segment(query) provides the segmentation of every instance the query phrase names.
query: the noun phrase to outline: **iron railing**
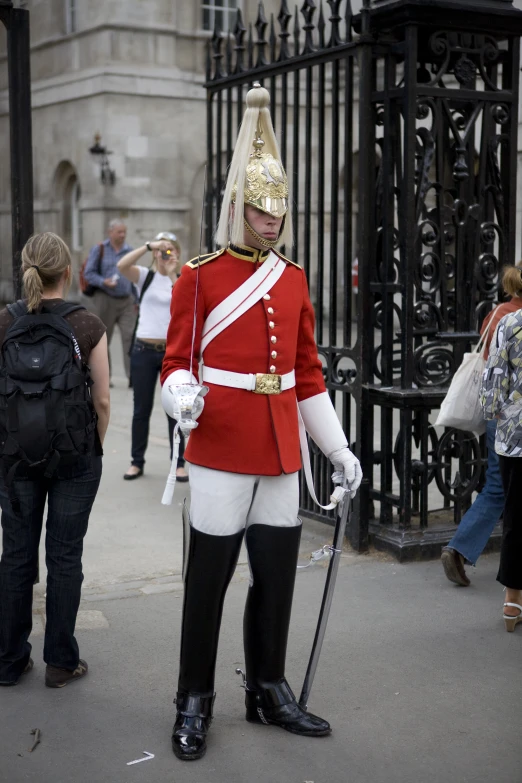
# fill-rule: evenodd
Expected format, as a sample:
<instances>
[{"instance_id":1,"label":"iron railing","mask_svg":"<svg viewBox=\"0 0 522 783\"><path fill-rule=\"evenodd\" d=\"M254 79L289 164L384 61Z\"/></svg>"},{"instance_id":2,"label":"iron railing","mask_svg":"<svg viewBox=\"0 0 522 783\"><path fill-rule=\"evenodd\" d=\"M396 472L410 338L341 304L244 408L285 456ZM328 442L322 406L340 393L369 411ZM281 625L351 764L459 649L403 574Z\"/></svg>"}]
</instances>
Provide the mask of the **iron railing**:
<instances>
[{"instance_id":1,"label":"iron railing","mask_svg":"<svg viewBox=\"0 0 522 783\"><path fill-rule=\"evenodd\" d=\"M295 246L285 251L305 268L316 312L317 338L327 386L348 437L360 455L365 478L357 502L349 537L358 550L366 549L370 532L377 544L390 547L402 557L425 552L447 541L482 477L484 447L472 433L434 429L435 414L465 350L477 339L477 329L496 298L500 266L514 261L518 109L519 40L522 15L508 0L483 0L472 16L465 1L365 0L362 13L354 18L350 0L330 0L325 4L307 0L291 14L286 0L282 0L278 15L267 20L262 2L255 23L246 25L239 11L234 31L214 30L207 61L208 187L206 210L206 241L211 250L219 206L247 89L257 80L271 91L273 119L291 186L294 214ZM330 465L311 443L318 496L326 503L330 489ZM331 522L331 516L317 511L302 484L302 513ZM358 259L358 295L352 285L352 264Z\"/></svg>"}]
</instances>

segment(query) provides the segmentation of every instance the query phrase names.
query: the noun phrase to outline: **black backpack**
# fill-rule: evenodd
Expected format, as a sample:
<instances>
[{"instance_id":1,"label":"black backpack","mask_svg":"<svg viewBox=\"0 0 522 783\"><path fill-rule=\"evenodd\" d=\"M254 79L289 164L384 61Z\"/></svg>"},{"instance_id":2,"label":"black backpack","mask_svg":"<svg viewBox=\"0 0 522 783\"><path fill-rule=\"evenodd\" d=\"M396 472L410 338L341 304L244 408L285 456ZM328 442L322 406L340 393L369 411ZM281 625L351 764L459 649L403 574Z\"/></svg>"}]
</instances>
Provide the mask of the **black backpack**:
<instances>
[{"instance_id":1,"label":"black backpack","mask_svg":"<svg viewBox=\"0 0 522 783\"><path fill-rule=\"evenodd\" d=\"M6 307L14 319L8 329L1 348L0 381L0 458L6 484L15 514L19 509L19 504L12 490L13 481L19 466L27 466L30 475L39 474L51 478L60 464L73 464L79 457L93 453L97 417L91 397L90 388L92 384L88 366L83 362L75 335L65 316L77 310L85 309L81 305L62 303L46 310L44 301L41 313L29 313L24 302L20 300Z\"/></svg>"}]
</instances>

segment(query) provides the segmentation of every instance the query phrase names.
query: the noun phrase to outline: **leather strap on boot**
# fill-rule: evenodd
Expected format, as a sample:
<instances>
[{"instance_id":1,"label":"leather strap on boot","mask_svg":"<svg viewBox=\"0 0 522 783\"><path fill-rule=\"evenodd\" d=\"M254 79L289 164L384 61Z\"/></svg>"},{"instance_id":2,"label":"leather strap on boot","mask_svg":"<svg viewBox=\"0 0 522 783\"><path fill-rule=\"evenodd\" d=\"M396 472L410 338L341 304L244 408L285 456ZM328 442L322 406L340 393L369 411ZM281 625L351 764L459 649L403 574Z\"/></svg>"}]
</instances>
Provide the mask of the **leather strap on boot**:
<instances>
[{"instance_id":1,"label":"leather strap on boot","mask_svg":"<svg viewBox=\"0 0 522 783\"><path fill-rule=\"evenodd\" d=\"M212 720L213 708L215 694L203 695L178 691L175 701L177 708L177 715L172 736L172 745L175 755L182 760L195 760L201 758L206 750L206 736Z\"/></svg>"},{"instance_id":2,"label":"leather strap on boot","mask_svg":"<svg viewBox=\"0 0 522 783\"><path fill-rule=\"evenodd\" d=\"M247 687L246 692L246 721L270 725L277 725L292 733L307 736L326 736L332 731L328 722L319 717L305 711L299 706L291 689L286 680L282 680L276 683L267 684L254 690Z\"/></svg>"}]
</instances>

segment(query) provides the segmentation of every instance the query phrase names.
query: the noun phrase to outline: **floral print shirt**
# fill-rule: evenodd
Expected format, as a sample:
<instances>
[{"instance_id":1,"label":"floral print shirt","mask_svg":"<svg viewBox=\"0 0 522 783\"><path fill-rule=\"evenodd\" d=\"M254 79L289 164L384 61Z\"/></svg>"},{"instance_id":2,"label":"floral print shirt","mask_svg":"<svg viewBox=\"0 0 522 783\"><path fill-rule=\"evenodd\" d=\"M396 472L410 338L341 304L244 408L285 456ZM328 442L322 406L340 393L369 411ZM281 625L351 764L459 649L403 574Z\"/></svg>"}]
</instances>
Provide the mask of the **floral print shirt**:
<instances>
[{"instance_id":1,"label":"floral print shirt","mask_svg":"<svg viewBox=\"0 0 522 783\"><path fill-rule=\"evenodd\" d=\"M522 457L522 308L505 316L500 320L494 338L491 343L489 357L484 370L482 386L481 400L486 420L498 418L495 447L497 454L512 457Z\"/></svg>"}]
</instances>

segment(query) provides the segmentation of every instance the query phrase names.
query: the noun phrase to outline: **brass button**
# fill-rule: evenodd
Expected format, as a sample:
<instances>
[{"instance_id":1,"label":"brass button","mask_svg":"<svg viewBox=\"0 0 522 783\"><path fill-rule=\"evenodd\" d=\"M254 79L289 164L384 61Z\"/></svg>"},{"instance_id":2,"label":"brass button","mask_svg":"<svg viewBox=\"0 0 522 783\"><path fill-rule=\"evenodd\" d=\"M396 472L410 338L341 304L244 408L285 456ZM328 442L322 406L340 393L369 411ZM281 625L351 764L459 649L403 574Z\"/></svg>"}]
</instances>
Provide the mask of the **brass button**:
<instances>
[{"instance_id":1,"label":"brass button","mask_svg":"<svg viewBox=\"0 0 522 783\"><path fill-rule=\"evenodd\" d=\"M269 314L273 314L274 313L274 309L272 307L268 307L267 309L267 313Z\"/></svg>"},{"instance_id":2,"label":"brass button","mask_svg":"<svg viewBox=\"0 0 522 783\"><path fill-rule=\"evenodd\" d=\"M276 357L277 359L277 353L275 350L271 352L271 358L275 359Z\"/></svg>"},{"instance_id":3,"label":"brass button","mask_svg":"<svg viewBox=\"0 0 522 783\"><path fill-rule=\"evenodd\" d=\"M278 342L277 341L277 337L276 336L272 336L271 338L271 342L274 343Z\"/></svg>"},{"instance_id":4,"label":"brass button","mask_svg":"<svg viewBox=\"0 0 522 783\"><path fill-rule=\"evenodd\" d=\"M269 327L272 329L274 329L275 325L276 324L272 321L269 322Z\"/></svg>"},{"instance_id":5,"label":"brass button","mask_svg":"<svg viewBox=\"0 0 522 783\"><path fill-rule=\"evenodd\" d=\"M270 295L268 293L263 296L263 299L268 301L269 300L271 299Z\"/></svg>"},{"instance_id":6,"label":"brass button","mask_svg":"<svg viewBox=\"0 0 522 783\"><path fill-rule=\"evenodd\" d=\"M273 365L271 366L270 367L270 371L271 373L275 373L276 369L277 368Z\"/></svg>"}]
</instances>

